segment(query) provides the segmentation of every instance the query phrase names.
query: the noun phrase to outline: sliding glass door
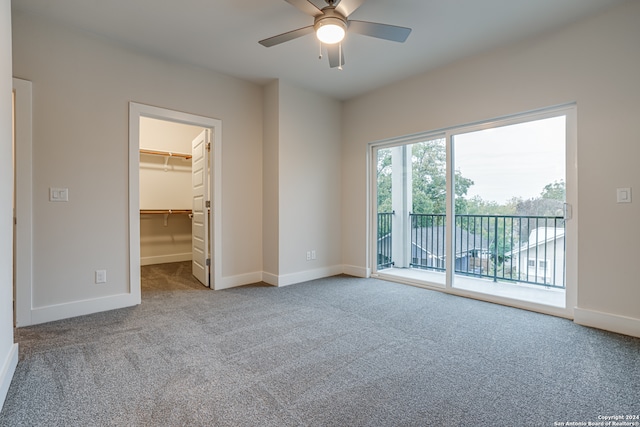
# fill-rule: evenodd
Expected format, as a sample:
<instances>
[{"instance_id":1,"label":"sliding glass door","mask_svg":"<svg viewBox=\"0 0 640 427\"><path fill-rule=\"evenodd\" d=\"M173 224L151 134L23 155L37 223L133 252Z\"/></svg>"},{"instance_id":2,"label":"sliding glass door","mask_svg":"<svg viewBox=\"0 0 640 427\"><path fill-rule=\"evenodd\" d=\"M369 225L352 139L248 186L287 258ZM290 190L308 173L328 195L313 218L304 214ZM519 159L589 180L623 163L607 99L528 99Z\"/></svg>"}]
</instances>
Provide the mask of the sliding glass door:
<instances>
[{"instance_id":1,"label":"sliding glass door","mask_svg":"<svg viewBox=\"0 0 640 427\"><path fill-rule=\"evenodd\" d=\"M372 271L377 275L424 286L446 288L453 292L480 294L525 301L561 308L566 306L567 272L571 265L571 234L568 219L571 209L567 202L568 191L575 196L575 107L569 106L516 116L371 144L372 162L375 166L372 239L373 247Z\"/></svg>"},{"instance_id":2,"label":"sliding glass door","mask_svg":"<svg viewBox=\"0 0 640 427\"><path fill-rule=\"evenodd\" d=\"M455 265L452 286L462 289L502 296L527 299L540 303L564 307L565 271L565 226L564 209L566 201L566 115L526 120L521 122L483 129L460 132L452 135L452 168L469 184L463 196L455 194L454 249Z\"/></svg>"},{"instance_id":3,"label":"sliding glass door","mask_svg":"<svg viewBox=\"0 0 640 427\"><path fill-rule=\"evenodd\" d=\"M405 274L416 274L420 269L423 273L421 277L427 277L433 282L444 286L446 265L445 258L445 225L447 196L446 175L447 171L446 154L446 141L444 135L435 135L419 139L407 140L402 144L390 147L383 146L376 150L377 175L376 180L376 218L377 222L376 245L376 270L400 274L399 269L412 269L415 273L404 271Z\"/></svg>"}]
</instances>

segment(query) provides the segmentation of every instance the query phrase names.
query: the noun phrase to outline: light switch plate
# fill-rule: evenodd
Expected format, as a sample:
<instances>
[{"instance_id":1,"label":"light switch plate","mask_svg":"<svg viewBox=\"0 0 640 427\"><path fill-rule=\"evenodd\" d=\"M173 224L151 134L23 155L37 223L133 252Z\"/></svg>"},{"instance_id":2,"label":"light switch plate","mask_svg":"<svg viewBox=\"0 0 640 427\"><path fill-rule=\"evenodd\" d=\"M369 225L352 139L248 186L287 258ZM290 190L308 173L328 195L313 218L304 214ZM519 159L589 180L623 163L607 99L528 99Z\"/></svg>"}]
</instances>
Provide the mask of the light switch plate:
<instances>
[{"instance_id":1,"label":"light switch plate","mask_svg":"<svg viewBox=\"0 0 640 427\"><path fill-rule=\"evenodd\" d=\"M107 282L106 274L106 270L96 270L95 273L95 283L98 284L102 284Z\"/></svg>"},{"instance_id":2,"label":"light switch plate","mask_svg":"<svg viewBox=\"0 0 640 427\"><path fill-rule=\"evenodd\" d=\"M49 201L56 202L67 202L68 200L68 188L55 188L51 187L50 189L49 187Z\"/></svg>"},{"instance_id":3,"label":"light switch plate","mask_svg":"<svg viewBox=\"0 0 640 427\"><path fill-rule=\"evenodd\" d=\"M631 188L617 188L616 195L617 193L617 203L631 203Z\"/></svg>"}]
</instances>

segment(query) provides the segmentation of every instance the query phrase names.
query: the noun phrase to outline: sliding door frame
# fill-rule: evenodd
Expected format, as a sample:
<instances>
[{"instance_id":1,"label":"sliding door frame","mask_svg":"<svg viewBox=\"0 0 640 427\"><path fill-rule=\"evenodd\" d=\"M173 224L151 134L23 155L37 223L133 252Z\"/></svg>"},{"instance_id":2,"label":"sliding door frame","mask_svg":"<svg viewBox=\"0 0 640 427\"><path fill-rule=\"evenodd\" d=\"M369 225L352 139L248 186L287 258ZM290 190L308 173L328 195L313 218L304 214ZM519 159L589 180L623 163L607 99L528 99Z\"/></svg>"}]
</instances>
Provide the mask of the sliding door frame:
<instances>
[{"instance_id":1,"label":"sliding door frame","mask_svg":"<svg viewBox=\"0 0 640 427\"><path fill-rule=\"evenodd\" d=\"M577 157L577 104L570 103L453 127L395 138L371 142L368 146L368 175L369 199L368 268L372 276L416 286L438 290L448 293L554 315L572 319L577 302L578 282L577 264L578 256L577 236L578 224L578 199L577 186L578 182ZM453 244L447 244L446 255L447 262L444 285L424 280L404 279L394 275L389 275L377 271L377 154L379 149L420 142L442 137L446 139L446 225L448 242L453 242L455 194L453 190L455 186L455 155L453 141L454 135L540 120L560 116L566 116L565 162L566 198L568 217L566 223L566 267L565 308L556 307L504 297L500 297L467 290L458 289L453 286L455 261L453 255Z\"/></svg>"}]
</instances>

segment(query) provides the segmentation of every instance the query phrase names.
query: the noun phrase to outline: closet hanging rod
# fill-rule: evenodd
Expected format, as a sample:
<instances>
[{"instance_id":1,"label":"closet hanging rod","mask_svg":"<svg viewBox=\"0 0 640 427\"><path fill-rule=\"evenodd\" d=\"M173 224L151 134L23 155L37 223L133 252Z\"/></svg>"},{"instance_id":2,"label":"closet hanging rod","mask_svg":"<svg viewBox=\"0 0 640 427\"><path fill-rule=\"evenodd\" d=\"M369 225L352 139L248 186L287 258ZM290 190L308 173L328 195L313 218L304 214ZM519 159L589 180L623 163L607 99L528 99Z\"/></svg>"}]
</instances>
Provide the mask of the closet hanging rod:
<instances>
[{"instance_id":1,"label":"closet hanging rod","mask_svg":"<svg viewBox=\"0 0 640 427\"><path fill-rule=\"evenodd\" d=\"M167 151L153 150L144 149L140 149L140 153L143 154L156 155L168 157L176 157L180 158L187 159L187 160L192 158L191 154L180 153L176 153Z\"/></svg>"},{"instance_id":2,"label":"closet hanging rod","mask_svg":"<svg viewBox=\"0 0 640 427\"><path fill-rule=\"evenodd\" d=\"M185 209L178 209L150 210L145 210L141 209L139 214L191 214L193 210Z\"/></svg>"}]
</instances>

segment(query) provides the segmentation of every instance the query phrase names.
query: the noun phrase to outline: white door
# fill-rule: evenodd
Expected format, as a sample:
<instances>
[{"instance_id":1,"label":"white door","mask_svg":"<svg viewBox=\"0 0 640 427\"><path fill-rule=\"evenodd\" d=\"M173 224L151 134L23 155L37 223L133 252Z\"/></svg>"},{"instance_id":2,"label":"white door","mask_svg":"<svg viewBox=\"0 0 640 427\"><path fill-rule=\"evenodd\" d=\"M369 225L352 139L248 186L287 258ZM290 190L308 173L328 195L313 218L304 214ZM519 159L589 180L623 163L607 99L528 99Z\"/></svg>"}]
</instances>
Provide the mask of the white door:
<instances>
[{"instance_id":1,"label":"white door","mask_svg":"<svg viewBox=\"0 0 640 427\"><path fill-rule=\"evenodd\" d=\"M209 192L208 189L208 150L209 130L206 129L192 141L192 212L193 216L192 223L192 273L204 286L210 287L209 272L209 244L208 240L209 232L208 208L207 204Z\"/></svg>"}]
</instances>

